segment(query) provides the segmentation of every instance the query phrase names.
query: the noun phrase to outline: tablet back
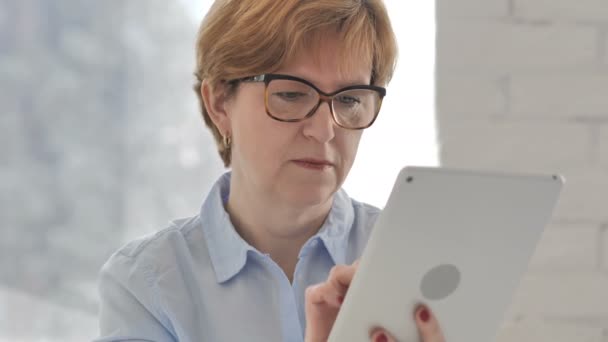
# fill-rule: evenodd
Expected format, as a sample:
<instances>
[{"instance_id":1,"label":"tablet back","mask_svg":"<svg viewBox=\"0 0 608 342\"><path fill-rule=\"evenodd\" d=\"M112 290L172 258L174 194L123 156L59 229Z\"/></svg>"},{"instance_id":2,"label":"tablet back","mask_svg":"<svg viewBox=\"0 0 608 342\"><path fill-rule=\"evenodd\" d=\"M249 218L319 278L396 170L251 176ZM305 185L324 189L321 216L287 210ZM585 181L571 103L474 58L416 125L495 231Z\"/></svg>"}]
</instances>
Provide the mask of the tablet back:
<instances>
[{"instance_id":1,"label":"tablet back","mask_svg":"<svg viewBox=\"0 0 608 342\"><path fill-rule=\"evenodd\" d=\"M421 302L429 306L439 321L447 342L484 342L493 341L532 254L556 204L563 182L561 176L547 175L519 175L436 168L406 167L400 173L389 199L374 228L360 261L360 265L334 325L329 340L333 342L368 342L371 328L382 325L401 342L419 342L413 315L416 305Z\"/></svg>"}]
</instances>

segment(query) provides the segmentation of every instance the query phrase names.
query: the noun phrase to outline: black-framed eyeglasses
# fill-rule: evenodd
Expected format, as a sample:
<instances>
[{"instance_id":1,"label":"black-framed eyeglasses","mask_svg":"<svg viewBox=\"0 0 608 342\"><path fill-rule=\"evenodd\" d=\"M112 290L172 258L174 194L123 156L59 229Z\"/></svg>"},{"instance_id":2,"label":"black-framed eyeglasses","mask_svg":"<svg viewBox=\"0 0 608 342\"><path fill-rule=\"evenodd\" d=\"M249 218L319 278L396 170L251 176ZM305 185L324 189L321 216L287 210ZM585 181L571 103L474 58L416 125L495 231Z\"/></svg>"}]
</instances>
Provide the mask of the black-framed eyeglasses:
<instances>
[{"instance_id":1,"label":"black-framed eyeglasses","mask_svg":"<svg viewBox=\"0 0 608 342\"><path fill-rule=\"evenodd\" d=\"M312 117L323 102L328 102L333 120L340 127L356 130L370 127L377 118L383 99L386 94L386 88L370 85L355 85L346 87L331 93L325 93L308 81L294 76L278 74L263 74L233 80L229 82L265 82L265 105L266 113L273 119L284 122L298 122Z\"/></svg>"}]
</instances>

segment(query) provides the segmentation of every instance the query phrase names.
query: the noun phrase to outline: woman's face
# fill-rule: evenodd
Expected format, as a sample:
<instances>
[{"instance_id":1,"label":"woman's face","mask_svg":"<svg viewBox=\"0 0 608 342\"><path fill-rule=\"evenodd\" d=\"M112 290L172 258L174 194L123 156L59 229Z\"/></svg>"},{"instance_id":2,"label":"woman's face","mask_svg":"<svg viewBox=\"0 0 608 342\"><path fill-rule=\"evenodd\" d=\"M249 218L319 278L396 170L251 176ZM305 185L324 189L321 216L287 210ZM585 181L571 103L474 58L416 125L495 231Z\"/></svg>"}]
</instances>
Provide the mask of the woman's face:
<instances>
[{"instance_id":1,"label":"woman's face","mask_svg":"<svg viewBox=\"0 0 608 342\"><path fill-rule=\"evenodd\" d=\"M232 149L232 161L233 177L238 177L238 184L248 193L292 206L301 207L326 203L343 183L354 161L362 131L344 129L334 124L328 103L323 103L312 117L300 122L281 122L273 119L266 114L264 102L264 93L265 87L263 82L249 83L245 82L240 84L235 96L229 99L225 106L233 142ZM321 51L306 51L290 61L274 73L284 74L298 77L311 82L324 92L329 93L350 85L370 84L371 65L359 65L343 75L338 72L340 62L334 38L327 38L318 45ZM301 161L309 159L326 162L330 164L319 168Z\"/></svg>"}]
</instances>

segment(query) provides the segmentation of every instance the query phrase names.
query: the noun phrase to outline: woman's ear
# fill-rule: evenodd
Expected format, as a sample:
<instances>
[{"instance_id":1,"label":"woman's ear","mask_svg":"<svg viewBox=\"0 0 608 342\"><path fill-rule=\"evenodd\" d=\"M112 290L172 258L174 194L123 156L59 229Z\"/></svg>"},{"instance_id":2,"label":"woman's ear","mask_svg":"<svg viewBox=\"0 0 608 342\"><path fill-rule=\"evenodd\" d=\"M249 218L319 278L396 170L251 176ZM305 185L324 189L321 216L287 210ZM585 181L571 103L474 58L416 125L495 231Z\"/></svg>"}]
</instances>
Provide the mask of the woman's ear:
<instances>
[{"instance_id":1,"label":"woman's ear","mask_svg":"<svg viewBox=\"0 0 608 342\"><path fill-rule=\"evenodd\" d=\"M201 92L205 108L210 118L223 136L230 135L230 119L226 111L226 96L224 87L221 84L217 87L212 87L206 79L201 84Z\"/></svg>"}]
</instances>

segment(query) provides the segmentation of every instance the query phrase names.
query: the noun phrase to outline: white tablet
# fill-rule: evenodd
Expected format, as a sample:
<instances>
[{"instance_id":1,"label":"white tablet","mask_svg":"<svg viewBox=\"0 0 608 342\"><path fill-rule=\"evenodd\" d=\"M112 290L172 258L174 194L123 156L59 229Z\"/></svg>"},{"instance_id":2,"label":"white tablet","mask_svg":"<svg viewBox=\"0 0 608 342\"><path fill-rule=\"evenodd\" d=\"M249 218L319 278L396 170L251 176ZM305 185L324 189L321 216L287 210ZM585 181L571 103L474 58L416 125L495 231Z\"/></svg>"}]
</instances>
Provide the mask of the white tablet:
<instances>
[{"instance_id":1,"label":"white tablet","mask_svg":"<svg viewBox=\"0 0 608 342\"><path fill-rule=\"evenodd\" d=\"M386 206L376 223L360 261L359 268L348 291L329 338L330 342L368 342L371 328L380 326L388 330L401 342L418 342L419 338L413 317L415 308L420 302L428 305L438 319L447 342L484 342L493 341L501 325L514 293L556 204L564 179L558 175L521 175L421 167L406 167L400 173Z\"/></svg>"}]
</instances>

